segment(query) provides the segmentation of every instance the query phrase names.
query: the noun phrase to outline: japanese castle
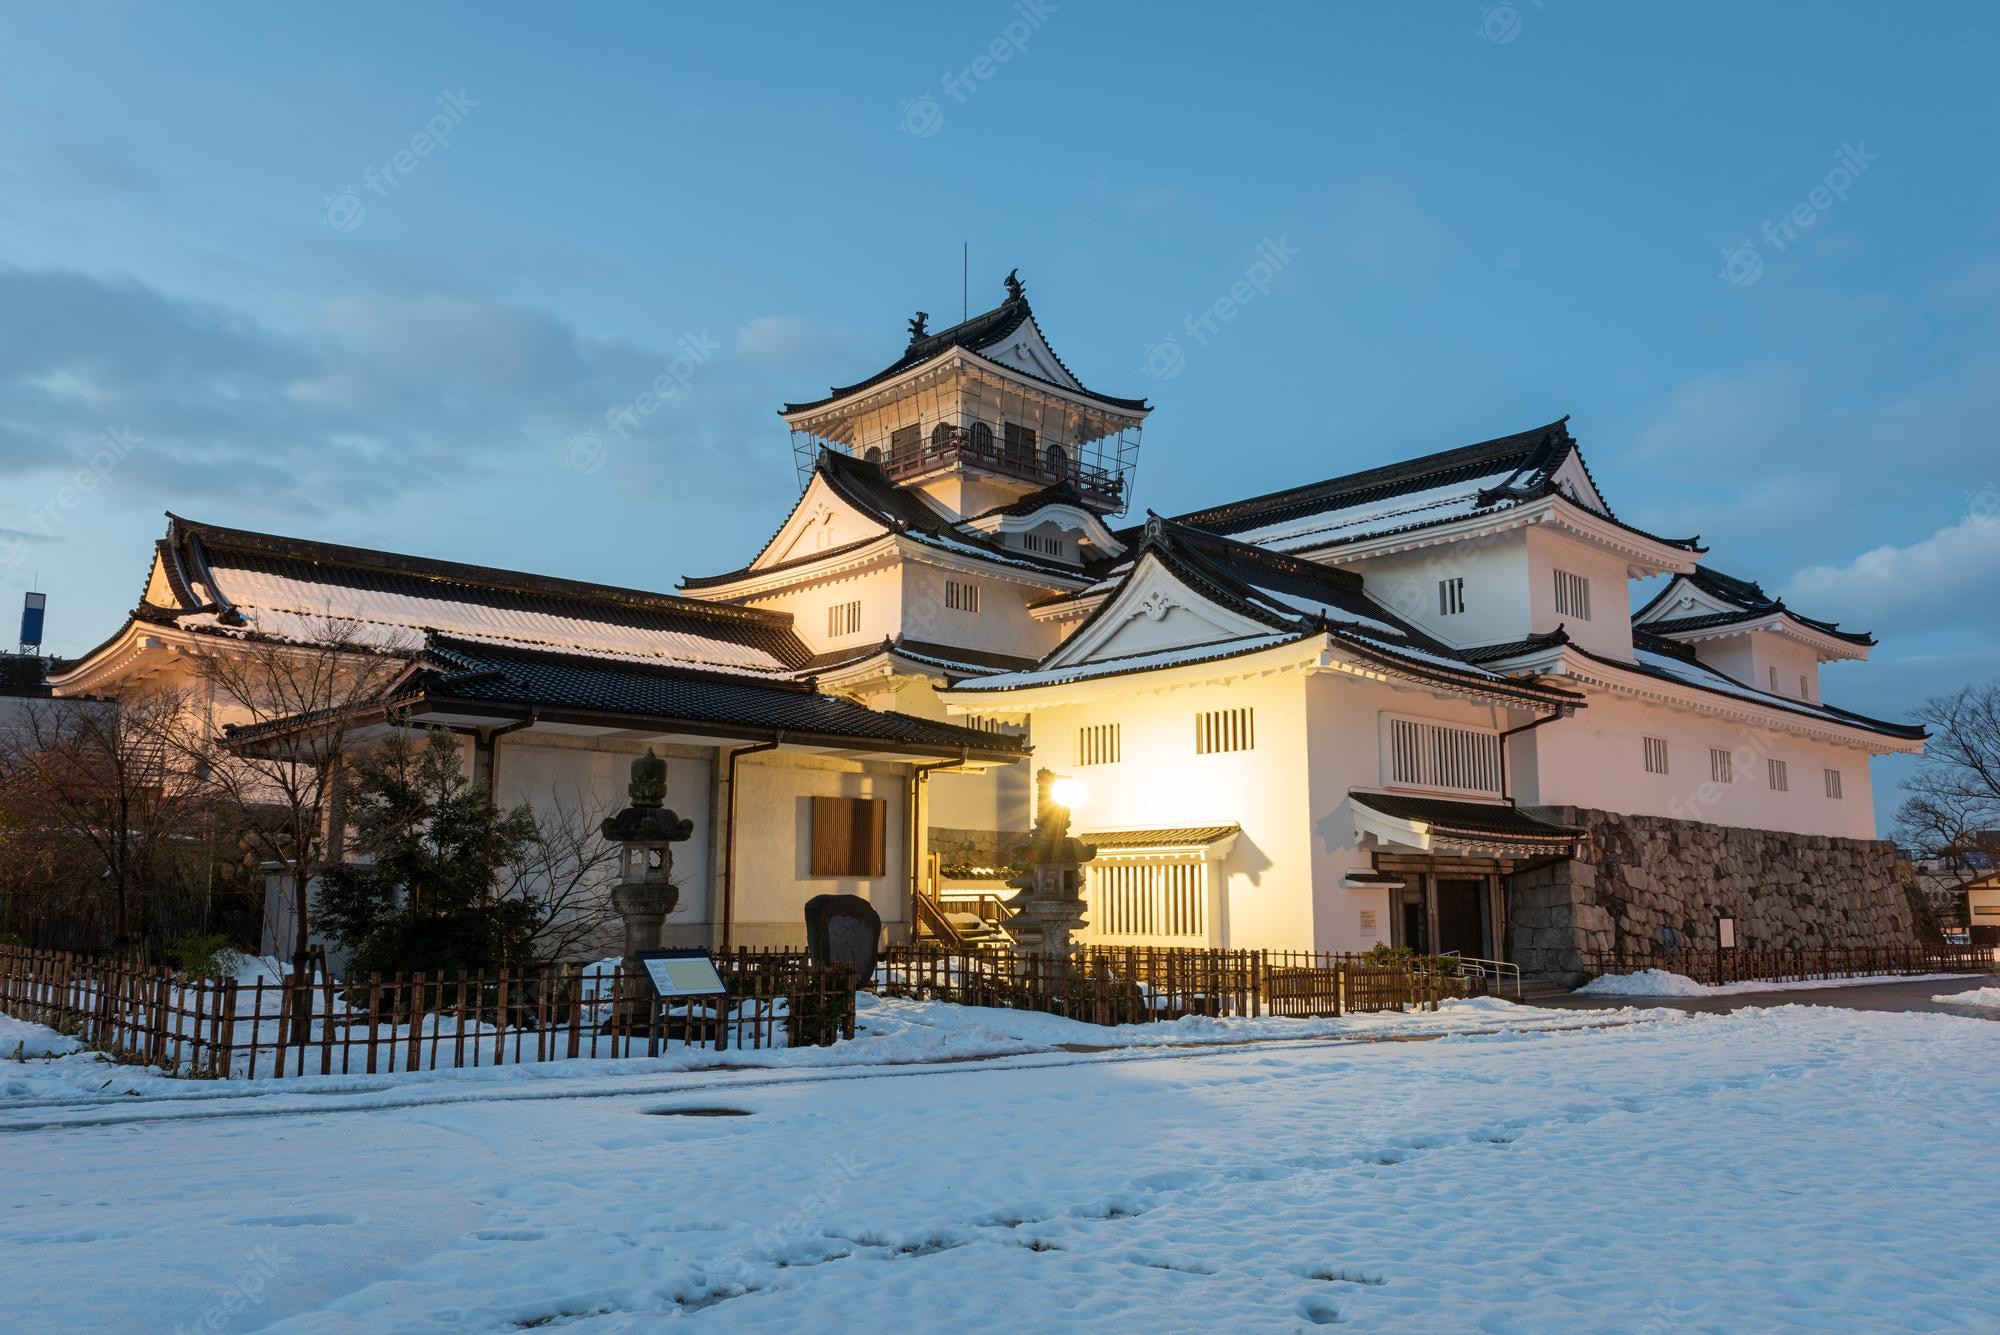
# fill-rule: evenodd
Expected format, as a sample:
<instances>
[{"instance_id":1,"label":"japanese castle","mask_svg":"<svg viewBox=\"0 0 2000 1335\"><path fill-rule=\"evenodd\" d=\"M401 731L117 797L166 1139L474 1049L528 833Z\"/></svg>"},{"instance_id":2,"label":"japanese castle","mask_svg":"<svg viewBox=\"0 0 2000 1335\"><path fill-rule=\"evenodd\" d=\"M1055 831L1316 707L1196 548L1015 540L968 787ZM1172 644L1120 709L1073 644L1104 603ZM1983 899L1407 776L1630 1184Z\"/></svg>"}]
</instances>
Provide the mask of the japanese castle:
<instances>
[{"instance_id":1,"label":"japanese castle","mask_svg":"<svg viewBox=\"0 0 2000 1335\"><path fill-rule=\"evenodd\" d=\"M784 408L802 488L774 535L741 566L654 593L235 530L170 516L138 607L117 634L54 678L63 694L185 677L189 656L230 652L247 638L304 639L317 618L343 618L409 666L382 704L384 721L454 731L497 802L542 804L565 792L614 810L631 758L649 745L669 759L670 806L694 819L670 939L699 945L797 943L804 900L832 890L866 895L895 932L971 944L1008 938L1004 880L1028 833L1037 770L1075 778L1074 829L1088 843L1085 942L1359 951L1386 942L1572 974L1582 950L1639 942L1711 944L1718 918L1744 924L1756 945L1838 944L1891 931L1899 903L1872 815L1869 757L1921 750L1922 730L1853 713L1822 698L1821 665L1867 657L1873 639L1793 610L1749 580L1720 573L1696 539L1655 535L1617 517L1566 419L1176 516L1130 513L1146 402L1089 389L1052 348L1015 274L1000 305L936 332L920 312L899 355L877 374ZM1664 581L1635 607L1633 581Z\"/></svg>"}]
</instances>

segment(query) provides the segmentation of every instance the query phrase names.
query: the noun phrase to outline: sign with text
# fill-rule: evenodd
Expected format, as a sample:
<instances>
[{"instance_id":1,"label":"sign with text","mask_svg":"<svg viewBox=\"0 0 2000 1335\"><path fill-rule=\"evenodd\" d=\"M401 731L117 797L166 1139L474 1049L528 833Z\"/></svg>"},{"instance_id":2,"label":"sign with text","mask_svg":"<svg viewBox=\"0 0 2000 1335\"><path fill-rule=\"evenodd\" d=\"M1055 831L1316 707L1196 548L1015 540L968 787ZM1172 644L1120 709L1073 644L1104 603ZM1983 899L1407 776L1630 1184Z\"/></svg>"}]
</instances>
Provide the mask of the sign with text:
<instances>
[{"instance_id":1,"label":"sign with text","mask_svg":"<svg viewBox=\"0 0 2000 1335\"><path fill-rule=\"evenodd\" d=\"M669 999L726 995L727 989L709 953L699 949L665 949L639 952L638 958L659 997Z\"/></svg>"}]
</instances>

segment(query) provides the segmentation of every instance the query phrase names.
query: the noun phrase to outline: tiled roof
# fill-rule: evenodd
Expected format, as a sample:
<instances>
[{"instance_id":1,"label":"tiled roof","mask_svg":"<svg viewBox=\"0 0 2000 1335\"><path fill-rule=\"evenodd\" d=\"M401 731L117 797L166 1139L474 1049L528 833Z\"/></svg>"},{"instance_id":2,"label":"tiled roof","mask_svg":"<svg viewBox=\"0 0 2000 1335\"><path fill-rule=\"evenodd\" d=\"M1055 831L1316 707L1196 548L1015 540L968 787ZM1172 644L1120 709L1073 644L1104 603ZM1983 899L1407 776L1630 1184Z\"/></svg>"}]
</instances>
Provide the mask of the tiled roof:
<instances>
[{"instance_id":1,"label":"tiled roof","mask_svg":"<svg viewBox=\"0 0 2000 1335\"><path fill-rule=\"evenodd\" d=\"M1259 544L1299 550L1420 529L1499 510L1561 494L1554 475L1577 449L1564 418L1528 431L1181 515L1178 522ZM1652 541L1699 551L1697 540L1661 538L1618 520L1606 505L1604 520Z\"/></svg>"},{"instance_id":2,"label":"tiled roof","mask_svg":"<svg viewBox=\"0 0 2000 1335\"><path fill-rule=\"evenodd\" d=\"M903 354L880 372L852 384L832 388L828 395L816 401L784 404L781 413L787 415L822 407L879 384L956 347L977 353L1002 343L1035 317L1024 295L1013 295L1001 305L942 330L912 337ZM1063 385L1061 389L1128 410L1143 411L1148 407L1144 399L1121 398ZM1005 364L1008 371L1048 383L1053 383L1011 364ZM1057 354L1056 362L1081 387L1081 382Z\"/></svg>"},{"instance_id":3,"label":"tiled roof","mask_svg":"<svg viewBox=\"0 0 2000 1335\"><path fill-rule=\"evenodd\" d=\"M1240 825L1233 824L1155 829L1094 831L1078 834L1081 840L1102 850L1197 846L1211 844L1240 831Z\"/></svg>"},{"instance_id":4,"label":"tiled roof","mask_svg":"<svg viewBox=\"0 0 2000 1335\"><path fill-rule=\"evenodd\" d=\"M1352 792L1349 799L1394 819L1422 822L1432 827L1432 833L1457 842L1477 842L1515 845L1528 844L1562 847L1576 844L1584 832L1529 816L1510 804L1490 804L1403 794Z\"/></svg>"},{"instance_id":5,"label":"tiled roof","mask_svg":"<svg viewBox=\"0 0 2000 1335\"><path fill-rule=\"evenodd\" d=\"M1027 657L985 650L972 649L904 638L886 638L882 641L859 647L830 651L816 655L805 665L804 671L818 672L867 660L882 654L890 653L947 668L961 667L994 672L1024 670L1033 666L1035 660Z\"/></svg>"},{"instance_id":6,"label":"tiled roof","mask_svg":"<svg viewBox=\"0 0 2000 1335\"><path fill-rule=\"evenodd\" d=\"M198 628L208 623L292 639L315 617L359 623L387 646L414 650L428 630L527 644L776 673L792 670L810 656L785 615L671 595L207 525L170 515L169 534L157 547L179 607L151 610L154 618Z\"/></svg>"},{"instance_id":7,"label":"tiled roof","mask_svg":"<svg viewBox=\"0 0 2000 1335\"><path fill-rule=\"evenodd\" d=\"M683 725L696 734L762 737L780 731L799 741L850 742L858 748L949 753L963 749L981 758L1011 760L1027 752L1021 739L871 708L815 691L802 683L705 672L665 665L533 651L433 636L394 704L400 706L421 699L446 712L452 703L535 709L544 717L565 713L645 721L664 726Z\"/></svg>"},{"instance_id":8,"label":"tiled roof","mask_svg":"<svg viewBox=\"0 0 2000 1335\"><path fill-rule=\"evenodd\" d=\"M1711 596L1740 610L1664 618L1646 623L1648 629L1663 635L1719 628L1780 614L1806 627L1858 646L1869 647L1877 643L1871 633L1842 631L1835 622L1807 617L1792 610L1780 599L1772 598L1756 583L1731 576L1700 564L1691 572L1679 577ZM1636 614L1635 620L1643 620L1647 614L1674 595L1678 578Z\"/></svg>"}]
</instances>

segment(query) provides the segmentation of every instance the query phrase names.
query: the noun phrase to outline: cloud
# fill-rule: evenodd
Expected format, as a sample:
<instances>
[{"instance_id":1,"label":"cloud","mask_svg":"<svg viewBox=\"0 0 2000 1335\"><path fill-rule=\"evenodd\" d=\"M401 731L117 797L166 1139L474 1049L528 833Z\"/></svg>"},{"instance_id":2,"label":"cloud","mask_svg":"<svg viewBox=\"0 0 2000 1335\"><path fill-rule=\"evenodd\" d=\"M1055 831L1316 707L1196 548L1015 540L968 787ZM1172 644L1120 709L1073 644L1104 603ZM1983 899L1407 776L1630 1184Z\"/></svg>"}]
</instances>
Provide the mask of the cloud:
<instances>
[{"instance_id":1,"label":"cloud","mask_svg":"<svg viewBox=\"0 0 2000 1335\"><path fill-rule=\"evenodd\" d=\"M254 501L259 507L308 514L369 507L382 489L448 488L472 476L563 466L563 442L627 414L604 464L643 489L676 475L768 476L783 465L772 411L809 373L821 379L852 369L852 348L801 319L770 315L720 337L689 328L663 349L590 335L548 312L484 297L438 293L352 294L329 302L284 328L216 304L164 293L137 282L65 270L0 268L0 472L34 505L25 478L71 471L100 447L107 430L130 430L140 442L104 483L158 504L199 504L193 497Z\"/></svg>"},{"instance_id":2,"label":"cloud","mask_svg":"<svg viewBox=\"0 0 2000 1335\"><path fill-rule=\"evenodd\" d=\"M1990 488L1974 494L1971 514L1909 546L1886 545L1871 549L1842 566L1818 565L1798 571L1781 591L1787 602L1811 615L1832 616L1880 631L1913 631L1950 626L1976 631L2000 631L2000 606L1991 596L1992 582L2000 561L2000 497Z\"/></svg>"}]
</instances>

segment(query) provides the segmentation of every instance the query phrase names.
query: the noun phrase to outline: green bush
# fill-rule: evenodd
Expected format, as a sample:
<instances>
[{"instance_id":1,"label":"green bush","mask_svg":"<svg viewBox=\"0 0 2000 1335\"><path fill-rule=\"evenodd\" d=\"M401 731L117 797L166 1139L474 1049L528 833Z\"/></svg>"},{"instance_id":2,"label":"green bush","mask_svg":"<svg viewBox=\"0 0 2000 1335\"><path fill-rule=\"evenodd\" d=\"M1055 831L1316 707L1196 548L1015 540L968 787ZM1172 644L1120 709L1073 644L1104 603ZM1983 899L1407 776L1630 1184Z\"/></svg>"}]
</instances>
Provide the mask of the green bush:
<instances>
[{"instance_id":1,"label":"green bush","mask_svg":"<svg viewBox=\"0 0 2000 1335\"><path fill-rule=\"evenodd\" d=\"M202 978L233 976L242 962L242 952L223 934L209 933L184 937L169 948L166 953L169 960L180 973L189 977Z\"/></svg>"}]
</instances>

